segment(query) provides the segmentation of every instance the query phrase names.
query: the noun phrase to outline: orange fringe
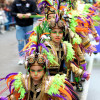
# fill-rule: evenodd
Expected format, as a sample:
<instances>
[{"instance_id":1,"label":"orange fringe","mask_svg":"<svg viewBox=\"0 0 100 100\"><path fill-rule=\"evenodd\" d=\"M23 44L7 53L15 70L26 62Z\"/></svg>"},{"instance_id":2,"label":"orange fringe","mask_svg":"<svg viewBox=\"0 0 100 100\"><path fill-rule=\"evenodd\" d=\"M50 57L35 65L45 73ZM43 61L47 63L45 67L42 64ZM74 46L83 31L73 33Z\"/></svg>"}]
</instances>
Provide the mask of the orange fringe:
<instances>
[{"instance_id":1,"label":"orange fringe","mask_svg":"<svg viewBox=\"0 0 100 100\"><path fill-rule=\"evenodd\" d=\"M38 44L34 41L30 41L30 43L29 41L23 49L24 52L26 48L27 49L32 42L36 44Z\"/></svg>"},{"instance_id":2,"label":"orange fringe","mask_svg":"<svg viewBox=\"0 0 100 100\"><path fill-rule=\"evenodd\" d=\"M13 80L16 75L13 75L9 77L6 82L7 83L7 87L9 87L8 83Z\"/></svg>"},{"instance_id":3,"label":"orange fringe","mask_svg":"<svg viewBox=\"0 0 100 100\"><path fill-rule=\"evenodd\" d=\"M68 92L62 87L60 87L59 90L62 94L65 94L68 98L68 100L72 100L72 98Z\"/></svg>"}]
</instances>

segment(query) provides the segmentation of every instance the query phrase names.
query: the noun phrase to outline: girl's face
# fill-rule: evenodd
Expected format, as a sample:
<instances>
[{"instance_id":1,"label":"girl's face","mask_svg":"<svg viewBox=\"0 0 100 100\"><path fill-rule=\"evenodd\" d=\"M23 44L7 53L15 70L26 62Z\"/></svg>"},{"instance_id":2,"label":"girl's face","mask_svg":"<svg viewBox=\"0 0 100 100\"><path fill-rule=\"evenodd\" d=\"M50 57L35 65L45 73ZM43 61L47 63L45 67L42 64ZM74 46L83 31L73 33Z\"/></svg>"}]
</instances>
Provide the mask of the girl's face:
<instances>
[{"instance_id":1,"label":"girl's face","mask_svg":"<svg viewBox=\"0 0 100 100\"><path fill-rule=\"evenodd\" d=\"M56 18L56 14L49 14L48 17L48 22L50 22L50 21L55 19Z\"/></svg>"},{"instance_id":2,"label":"girl's face","mask_svg":"<svg viewBox=\"0 0 100 100\"><path fill-rule=\"evenodd\" d=\"M57 42L55 43L60 43L63 37L63 31L60 29L59 29L55 28L57 29L52 29L50 36L51 36L52 41Z\"/></svg>"},{"instance_id":3,"label":"girl's face","mask_svg":"<svg viewBox=\"0 0 100 100\"><path fill-rule=\"evenodd\" d=\"M30 70L30 74L33 80L36 81L40 81L44 74L44 70L41 66L37 65L33 66L35 65L31 66Z\"/></svg>"}]
</instances>

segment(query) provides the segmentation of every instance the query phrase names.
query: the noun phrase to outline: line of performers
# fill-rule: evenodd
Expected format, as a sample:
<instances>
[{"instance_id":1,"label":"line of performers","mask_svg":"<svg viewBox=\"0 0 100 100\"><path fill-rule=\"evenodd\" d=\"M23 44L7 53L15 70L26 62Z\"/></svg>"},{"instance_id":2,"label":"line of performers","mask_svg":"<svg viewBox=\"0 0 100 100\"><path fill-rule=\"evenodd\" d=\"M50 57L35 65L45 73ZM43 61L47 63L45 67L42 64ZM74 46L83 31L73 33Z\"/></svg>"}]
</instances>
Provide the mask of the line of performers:
<instances>
[{"instance_id":1,"label":"line of performers","mask_svg":"<svg viewBox=\"0 0 100 100\"><path fill-rule=\"evenodd\" d=\"M100 20L99 18L100 12L100 1L98 0L94 5L88 4L83 4L81 1L77 0L68 0L70 1L63 0L63 2L60 0L41 0L37 3L39 3L39 7L42 7L42 13L44 13L46 18L42 18L39 22L37 26L35 26L33 30L26 34L30 34L29 41L23 49L22 51L23 53L24 51L26 60L25 61L25 67L27 71L27 75L20 73L22 72L16 73L11 73L6 76L7 77L1 78L0 77L0 81L4 80L5 79L7 86L5 89L0 92L0 94L1 94L8 89L9 89L10 94L8 96L4 97L0 96L0 100L78 100L80 99L75 91L74 92L73 84L76 85L77 90L81 92L83 89L81 81L88 80L90 76L90 74L85 70L87 70L86 66L87 66L84 55L87 53L91 55L96 50L95 46L92 45L89 38L89 34L91 34L98 43L100 39L100 38L97 32L94 27L93 19L98 23L99 22L95 20Z\"/></svg>"}]
</instances>

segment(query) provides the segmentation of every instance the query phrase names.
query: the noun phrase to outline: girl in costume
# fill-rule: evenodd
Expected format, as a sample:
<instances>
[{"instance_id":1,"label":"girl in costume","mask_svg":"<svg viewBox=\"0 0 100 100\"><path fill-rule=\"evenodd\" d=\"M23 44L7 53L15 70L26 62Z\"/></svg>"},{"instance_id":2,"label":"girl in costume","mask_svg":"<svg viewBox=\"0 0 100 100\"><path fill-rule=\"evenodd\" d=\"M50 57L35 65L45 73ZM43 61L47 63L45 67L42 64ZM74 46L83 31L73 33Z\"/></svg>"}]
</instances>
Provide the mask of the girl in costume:
<instances>
[{"instance_id":1,"label":"girl in costume","mask_svg":"<svg viewBox=\"0 0 100 100\"><path fill-rule=\"evenodd\" d=\"M46 73L47 67L49 63L46 62L54 63L56 61L53 61L52 54L50 55L48 52L46 52L42 54L39 53L38 46L40 44L34 44L32 43L29 47L28 45L26 51L29 52L27 49L32 48L34 46L36 50L35 54L34 55L32 51L31 53L27 58L26 64L26 68L27 68L29 73L28 75L24 75L20 72L21 73L11 73L4 78L1 78L0 81L4 79L6 80L7 84L7 88L9 88L10 93L11 94L6 97L0 97L0 100L19 100L17 99L26 100L79 100L79 99L76 94L73 90L73 89L72 85L68 82L65 76L66 75L59 75L59 74L55 76L48 76ZM4 90L0 92L0 94L6 90L6 87ZM51 59L50 57L51 56Z\"/></svg>"},{"instance_id":2,"label":"girl in costume","mask_svg":"<svg viewBox=\"0 0 100 100\"><path fill-rule=\"evenodd\" d=\"M51 39L50 41L46 41L45 44L46 46L49 50L55 57L55 61L58 62L59 65L55 64L50 64L52 65L48 68L50 75L55 75L57 73L61 73L59 74L66 73L67 73L67 77L69 77L69 70L71 70L76 74L79 76L84 76L83 73L84 75L84 71L76 67L73 61L74 57L74 51L71 44L66 41L62 42L62 39L64 35L64 25L63 21L59 20L57 22L53 21L52 20L49 24L49 28L51 29L50 31L50 35ZM88 78L88 73L87 76Z\"/></svg>"},{"instance_id":3,"label":"girl in costume","mask_svg":"<svg viewBox=\"0 0 100 100\"><path fill-rule=\"evenodd\" d=\"M72 28L73 28L73 26L72 23L69 24L70 26L72 26L72 27L68 27L68 24L66 24L67 22L66 23L64 23L65 24L64 34L66 35L64 36L64 40L67 40L70 41L73 46L75 52L75 57L76 57L76 59L78 59L78 66L81 66L84 67L81 69L86 70L86 61L85 61L84 54L82 52L80 48L79 45L81 43L82 40L81 39L78 35L73 32ZM62 14L64 14L64 13L62 13L64 11L61 8L63 8L66 9L66 7L64 8L63 6L60 6L58 8L55 8L56 10L55 10L56 11L55 14L54 14L54 11L53 14L51 13L53 10L52 11L49 8L51 8L51 6L50 7L47 6L47 7L45 8L45 10L47 13L46 13L46 16L47 16L47 21L48 23L46 23L46 26L45 23L42 24L42 27L38 29L40 31L40 30L43 30L41 31L41 34L42 32L49 32L48 23L50 23L52 25L57 22L54 22L56 18L57 19L57 17L59 17L64 20L63 18L61 18L63 16ZM57 5L58 2L58 5L60 5L59 1L57 1L57 3L54 4L54 6ZM51 17L52 15L56 15L56 17L53 18ZM51 22L51 23L50 22L51 20L54 20L54 21L53 21L54 23ZM73 19L71 19L71 22L73 22ZM59 61L59 63L61 65L61 62ZM60 71L58 71L55 69L57 72L56 73ZM68 17L67 17L67 21L68 21ZM44 0L44 1L47 1L47 0ZM57 11L59 11L58 13ZM77 46L76 44L78 44ZM52 68L50 70L52 70ZM41 25L38 25L41 26ZM52 73L55 74L55 73ZM55 1L56 2L56 0ZM54 8L52 7L54 9ZM49 17L49 16L51 16ZM45 30L47 30L45 31ZM43 1L42 1L43 2ZM74 1L73 2L74 2ZM62 10L62 11L61 10ZM65 21L66 21L66 20ZM68 22L69 23L69 22ZM39 33L39 32L38 32ZM56 56L57 57L57 56ZM61 59L61 58L60 58Z\"/></svg>"}]
</instances>

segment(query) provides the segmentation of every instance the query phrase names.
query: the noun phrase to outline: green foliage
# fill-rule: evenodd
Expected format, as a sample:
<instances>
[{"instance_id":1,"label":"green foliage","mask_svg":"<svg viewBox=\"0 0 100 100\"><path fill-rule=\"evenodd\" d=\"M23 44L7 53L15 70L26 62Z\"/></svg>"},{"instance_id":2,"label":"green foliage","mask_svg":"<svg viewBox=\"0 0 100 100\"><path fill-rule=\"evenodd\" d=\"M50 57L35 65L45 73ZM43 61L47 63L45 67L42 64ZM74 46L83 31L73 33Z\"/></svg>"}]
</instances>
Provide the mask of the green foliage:
<instances>
[{"instance_id":1,"label":"green foliage","mask_svg":"<svg viewBox=\"0 0 100 100\"><path fill-rule=\"evenodd\" d=\"M49 34L50 30L49 32L48 22L46 21L45 20L42 24L43 28L43 32L45 33L48 32Z\"/></svg>"}]
</instances>

